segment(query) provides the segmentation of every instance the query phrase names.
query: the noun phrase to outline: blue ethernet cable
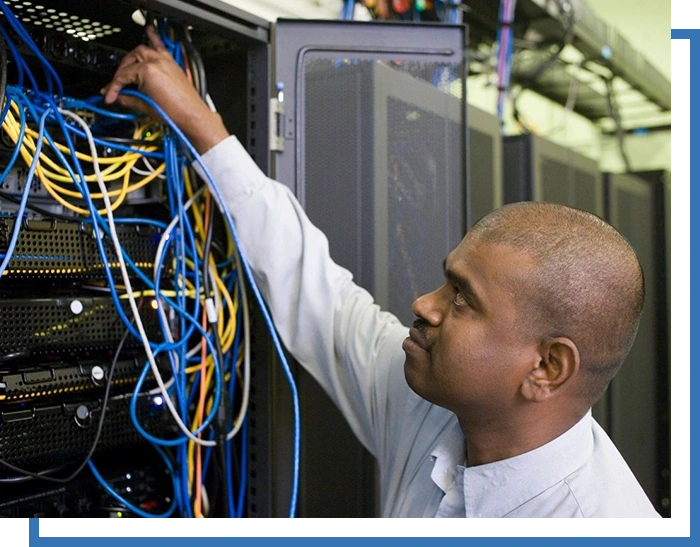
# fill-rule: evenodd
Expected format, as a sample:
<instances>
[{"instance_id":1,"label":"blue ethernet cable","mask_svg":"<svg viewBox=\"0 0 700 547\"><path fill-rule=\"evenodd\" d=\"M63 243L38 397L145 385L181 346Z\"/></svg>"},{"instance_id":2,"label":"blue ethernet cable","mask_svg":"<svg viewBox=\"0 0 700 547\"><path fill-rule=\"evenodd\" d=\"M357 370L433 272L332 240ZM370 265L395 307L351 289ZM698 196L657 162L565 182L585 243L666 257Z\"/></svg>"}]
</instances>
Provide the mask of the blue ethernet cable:
<instances>
[{"instance_id":1,"label":"blue ethernet cable","mask_svg":"<svg viewBox=\"0 0 700 547\"><path fill-rule=\"evenodd\" d=\"M24 137L26 126L26 118L23 109L20 109L20 129L17 142L14 148L11 156L8 161L5 169L0 176L0 184L2 184L10 171L14 166L20 151ZM7 95L7 105L9 105L11 95Z\"/></svg>"},{"instance_id":2,"label":"blue ethernet cable","mask_svg":"<svg viewBox=\"0 0 700 547\"><path fill-rule=\"evenodd\" d=\"M59 124L60 122L62 126L65 134L66 129L67 129L72 132L76 132L77 130L71 126L66 126L61 123L60 118L59 120ZM96 217L94 209L91 208L91 213L93 222L95 222L96 218L94 217ZM101 225L104 226L104 219L103 219L97 215L97 219L98 217L99 219L96 224L100 224L100 222L98 221L103 221L101 223ZM101 256L102 254L101 258L103 258L103 262L107 262L104 259L104 251L103 249L99 249L102 251ZM116 146L114 146L114 143L106 143L105 144L114 147L112 148L116 148ZM33 109L31 104L26 105L29 107L30 111L34 110ZM81 190L82 192L82 189L76 180L76 184ZM182 203L181 199L177 201L179 201L180 206L180 208ZM182 346L180 346L179 350L183 351L183 350ZM181 260L180 255L178 255L178 260ZM196 256L196 252L195 253L194 251L193 256ZM133 263L131 264L132 268L134 268ZM181 314L181 320L185 320L183 319ZM129 150L130 149L125 147L125 149ZM182 359L181 362L184 362L184 359ZM100 245L98 242L98 247L100 247ZM192 322L195 324L197 324L197 322ZM70 139L66 139L68 140L69 143L70 141ZM181 238L183 235L185 234L181 234ZM151 517L153 516L149 515L147 516ZM126 260L126 255L125 257L125 262ZM113 284L113 280L109 279L111 280ZM79 166L78 169L79 170L80 170ZM89 203L89 200L85 200L88 201ZM250 275L249 271L248 274ZM29 73L30 75L32 74L30 73ZM59 83L60 85L60 80ZM50 81L49 84L50 86Z\"/></svg>"},{"instance_id":3,"label":"blue ethernet cable","mask_svg":"<svg viewBox=\"0 0 700 547\"><path fill-rule=\"evenodd\" d=\"M47 89L49 94L53 94L53 83L57 84L56 94L63 98L64 94L63 86L61 81L52 65L46 60L41 51L36 45L29 34L10 9L3 1L0 7L7 20L10 25L39 60L45 73L47 81Z\"/></svg>"},{"instance_id":4,"label":"blue ethernet cable","mask_svg":"<svg viewBox=\"0 0 700 547\"><path fill-rule=\"evenodd\" d=\"M105 265L105 271L116 309L125 325L129 328L131 334L140 340L140 336L126 316L116 293L111 272L107 266L109 262L107 258L101 238L95 238L102 263ZM64 156L56 146L49 133L45 133L45 138L49 146L53 149L63 166L69 172L73 172ZM28 110L33 117L37 116L36 112L31 104L21 92L17 97L26 105ZM98 216L89 197L86 201L90 210L93 223L95 223ZM22 127L26 125L24 114L24 109L20 108L20 122ZM43 145L44 139L40 139L37 145L39 147ZM50 110L47 108L42 116L48 116ZM74 179L81 192L84 191L81 185ZM74 155L70 139L68 139L69 144ZM100 226L105 226L103 222Z\"/></svg>"},{"instance_id":5,"label":"blue ethernet cable","mask_svg":"<svg viewBox=\"0 0 700 547\"><path fill-rule=\"evenodd\" d=\"M125 95L139 98L148 104L167 124L185 146L190 154L199 162L213 195L215 195L241 257L241 265L250 284L251 289L257 301L270 334L292 394L294 414L294 460L293 464L294 472L289 513L289 517L295 516L298 493L299 477L300 423L299 401L297 389L283 349L266 305L257 285L247 262L244 258L235 226L216 183L199 154L179 128L172 121L154 100L139 92L125 89L120 92Z\"/></svg>"},{"instance_id":6,"label":"blue ethernet cable","mask_svg":"<svg viewBox=\"0 0 700 547\"><path fill-rule=\"evenodd\" d=\"M93 224L97 224L105 234L109 231L105 221L97 212L91 199L86 194L86 189L78 182L85 180L72 143L66 132L66 125L60 113L54 117L63 131L78 172L77 176L69 165L64 155L56 146L50 135L46 133L46 140L52 148L65 169L73 175L74 181L79 190L84 194L86 202L90 211ZM109 264L102 239L98 237L96 241L101 259L105 268L105 272L112 297L115 303L115 307L120 317L131 333L137 340L141 340L140 335L127 318L117 294ZM124 258L128 265L152 288L150 281L132 261L127 252L123 252ZM163 297L169 305L173 306L180 313L186 313L183 308L174 304L170 299ZM24 97L25 102L33 115L37 115L30 102ZM53 107L57 112L57 108L50 97L48 102L53 103ZM200 302L195 298L196 310ZM191 319L194 325L198 324L197 320ZM157 347L152 342L152 347Z\"/></svg>"},{"instance_id":7,"label":"blue ethernet cable","mask_svg":"<svg viewBox=\"0 0 700 547\"><path fill-rule=\"evenodd\" d=\"M153 151L138 150L131 146L112 141L107 141L97 137L92 138L97 145L128 153L137 153L143 156L154 159L161 160L163 159L163 154L159 152ZM85 134L78 128L71 125L67 125L67 128L70 133L75 134L81 137L85 137Z\"/></svg>"},{"instance_id":8,"label":"blue ethernet cable","mask_svg":"<svg viewBox=\"0 0 700 547\"><path fill-rule=\"evenodd\" d=\"M180 485L181 497L183 501L182 505L185 509L184 514L187 518L193 518L191 500L189 492L189 473L187 449L187 445L181 445L177 447L178 458L181 471L180 476Z\"/></svg>"},{"instance_id":9,"label":"blue ethernet cable","mask_svg":"<svg viewBox=\"0 0 700 547\"><path fill-rule=\"evenodd\" d=\"M194 434L199 433L205 426L209 424L215 415L214 409L217 408L220 397L221 379L221 372L217 357L213 351L212 354L215 370L216 385L215 398L215 404L213 407L212 412ZM85 180L84 174L75 154L73 144L68 137L65 124L61 115L56 118L63 131L73 158L75 166L78 172L78 180L83 181ZM153 442L168 445L174 445L156 438L145 432L136 419L134 398L130 407L131 413L134 424L138 431L145 437ZM88 195L86 199L92 218L104 225L104 220L98 215ZM211 343L206 334L196 320L192 324L201 332L209 344ZM137 383L137 389L134 393L134 397L138 392L146 376L143 372ZM101 257L104 257L104 248L102 245L101 238L95 238L98 244L98 248L101 252ZM107 261L103 259L105 266L105 270L108 274L108 279L111 275L107 267ZM47 98L59 115L58 110L51 98ZM81 192L86 192L81 185L77 185ZM114 290L113 281L110 284L110 289ZM147 372L148 368L144 366L144 372ZM162 349L160 344L156 351ZM174 441L177 443L183 441Z\"/></svg>"},{"instance_id":10,"label":"blue ethernet cable","mask_svg":"<svg viewBox=\"0 0 700 547\"><path fill-rule=\"evenodd\" d=\"M91 212L92 216L90 220L98 225L105 226L104 221L100 216L98 221L97 219L98 215L95 215L94 208ZM65 135L66 129L74 133L79 132L75 128L69 125L63 125L62 121L59 116L55 116L56 118L62 126ZM36 113L34 109L34 105L28 101L25 96L26 106L36 119ZM51 110L46 110L41 120L45 120L46 113L51 114ZM147 517L152 518L158 517L158 515L152 515L144 514L142 515ZM82 189L76 180L76 184L82 193ZM75 165L80 172L80 168L78 164ZM76 176L74 179L83 180ZM62 163L67 167L65 160ZM196 257L196 252L193 252L193 256ZM24 129L25 125L23 122L22 129ZM73 172L69 167L68 170L69 172ZM109 145L113 145L113 143L105 143ZM183 213L183 217L186 221L186 217ZM19 152L19 147L17 147L17 153ZM102 253L104 256L104 251L102 248ZM93 471L96 471L93 466L92 465ZM71 139L67 139L69 143ZM181 204L181 200L178 200L180 204ZM22 116L24 112L22 109ZM60 152L58 156L61 156ZM104 258L102 262L105 262ZM198 324L196 321L194 324ZM219 369L217 366L217 372ZM17 154L15 154L15 159L16 157ZM21 138L19 142L21 143ZM40 141L43 142L43 139ZM79 174L82 176L82 173ZM125 147L127 150L129 149ZM73 156L75 158L74 153ZM38 150L37 153L38 156ZM65 158L60 158L63 159ZM88 201L90 200L85 200ZM128 222L123 222L126 223ZM98 245L99 247L99 242ZM177 495L177 490L176 493ZM121 500L124 501L126 500Z\"/></svg>"},{"instance_id":11,"label":"blue ethernet cable","mask_svg":"<svg viewBox=\"0 0 700 547\"><path fill-rule=\"evenodd\" d=\"M71 110L72 109L87 110L112 119L127 121L135 121L140 119L144 116L138 114L118 112L101 108L95 105L94 101L88 101L71 98L67 98L63 103L64 108Z\"/></svg>"},{"instance_id":12,"label":"blue ethernet cable","mask_svg":"<svg viewBox=\"0 0 700 547\"><path fill-rule=\"evenodd\" d=\"M102 476L97 469L92 460L88 460L88 465L98 483L104 488L107 493L123 505L127 509L135 514L144 518L167 518L171 516L179 504L180 496L176 481L176 474L173 466L170 460L160 447L154 446L155 448L166 464L173 484L173 496L169 507L163 514L155 514L149 513L132 504L117 492L114 489Z\"/></svg>"},{"instance_id":13,"label":"blue ethernet cable","mask_svg":"<svg viewBox=\"0 0 700 547\"><path fill-rule=\"evenodd\" d=\"M46 119L46 115L50 112L48 109L47 112L46 110L42 119L44 120ZM13 249L16 242L16 237L12 243L11 241L12 247ZM23 122L22 124L22 128L24 128L25 127L25 123ZM6 258L5 262L9 261L8 260L6 255L5 259ZM192 324L198 325L197 321ZM23 109L21 112L21 115L23 115ZM39 142L43 143L43 139ZM25 202L26 204L26 199ZM21 210L23 210L22 208ZM81 174L82 176L82 173ZM26 197L26 194L25 195Z\"/></svg>"},{"instance_id":14,"label":"blue ethernet cable","mask_svg":"<svg viewBox=\"0 0 700 547\"><path fill-rule=\"evenodd\" d=\"M17 210L16 219L14 223L12 234L7 246L5 255L0 266L0 280L9 263L12 259L22 225L22 219L31 188L31 184L28 182L32 180L38 163L43 143L43 136L45 132L45 123L48 116L48 111L41 116L38 133L39 137L37 141L36 150L29 169L27 177L27 182L23 190L21 200Z\"/></svg>"},{"instance_id":15,"label":"blue ethernet cable","mask_svg":"<svg viewBox=\"0 0 700 547\"><path fill-rule=\"evenodd\" d=\"M45 133L44 127L46 118L50 113L50 109L46 109L40 119L40 135L46 138L49 144L58 154L59 158L70 173L72 171L65 161L62 154L55 148L53 141L48 133ZM19 94L10 88L13 98L17 98L27 106L32 116L36 119L38 115L31 104L20 90ZM37 149L28 176L28 180L31 180L35 171L40 152L44 142L44 138L39 138L37 144ZM16 149L16 153L19 153L20 144L24 136L24 130L26 126L26 120L23 108L20 108L20 136ZM24 189L22 201L18 210L18 219L22 216L25 208L29 190L31 185L27 184ZM15 226L14 236L10 241L10 246L7 248L14 250L19 234L19 230L21 223L17 222ZM0 276L12 257L12 251L6 254L0 269ZM101 238L95 238L98 244L98 248L101 247ZM130 326L130 322L126 319L124 314L123 320ZM122 312L121 305L117 303L117 309ZM103 258L103 263L107 264L106 256ZM118 299L114 298L115 294L113 294L113 298L118 303ZM12 154L15 159L17 154ZM4 172L3 177L7 175Z\"/></svg>"},{"instance_id":16,"label":"blue ethernet cable","mask_svg":"<svg viewBox=\"0 0 700 547\"><path fill-rule=\"evenodd\" d=\"M38 85L32 73L29 69L24 59L19 53L14 45L13 41L2 26L0 26L0 33L4 38L7 46L16 64L18 72L18 84L21 88L24 84L24 75L26 74L32 89L35 93L39 93Z\"/></svg>"},{"instance_id":17,"label":"blue ethernet cable","mask_svg":"<svg viewBox=\"0 0 700 547\"><path fill-rule=\"evenodd\" d=\"M167 224L163 222L154 219L144 218L115 217L114 220L115 224L130 225L151 225L158 228L163 229L163 230L167 228Z\"/></svg>"},{"instance_id":18,"label":"blue ethernet cable","mask_svg":"<svg viewBox=\"0 0 700 547\"><path fill-rule=\"evenodd\" d=\"M129 407L131 419L134 426L141 435L153 443L163 446L176 446L188 441L188 437L182 435L176 439L171 440L158 438L145 431L138 420L137 411L137 399L150 368L147 364L144 365L135 385ZM215 380L214 404L210 413L203 421L201 425L193 432L193 436L199 434L209 426L215 417L221 395L221 385L222 377L221 370L217 362L216 356L212 354L214 360ZM215 351L214 347L206 334L204 337L210 347L210 351Z\"/></svg>"}]
</instances>

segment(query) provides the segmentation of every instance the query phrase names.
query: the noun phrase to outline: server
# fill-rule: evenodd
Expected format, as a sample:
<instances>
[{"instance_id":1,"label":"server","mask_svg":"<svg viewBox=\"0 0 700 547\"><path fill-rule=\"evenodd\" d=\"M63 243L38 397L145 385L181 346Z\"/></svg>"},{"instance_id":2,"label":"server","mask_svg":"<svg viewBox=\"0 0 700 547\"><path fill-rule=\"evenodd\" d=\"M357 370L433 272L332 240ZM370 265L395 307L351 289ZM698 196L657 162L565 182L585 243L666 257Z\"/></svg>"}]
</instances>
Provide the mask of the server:
<instances>
[{"instance_id":1,"label":"server","mask_svg":"<svg viewBox=\"0 0 700 547\"><path fill-rule=\"evenodd\" d=\"M616 444L661 514L670 517L670 365L667 290L667 251L665 201L667 188L665 181L671 179L665 172L649 172L638 174L605 174L606 215L609 222L625 235L635 249L644 270L646 291L644 309L636 339L624 366L609 387L608 431Z\"/></svg>"},{"instance_id":2,"label":"server","mask_svg":"<svg viewBox=\"0 0 700 547\"><path fill-rule=\"evenodd\" d=\"M503 205L503 141L500 130L500 126L497 117L468 104L467 116L468 132L468 198L467 202L468 214L468 226L470 227L485 215Z\"/></svg>"},{"instance_id":3,"label":"server","mask_svg":"<svg viewBox=\"0 0 700 547\"><path fill-rule=\"evenodd\" d=\"M604 212L603 189L602 176L595 161L536 135L528 134L504 138L504 203L529 200L560 203L588 211L602 217Z\"/></svg>"},{"instance_id":4,"label":"server","mask_svg":"<svg viewBox=\"0 0 700 547\"><path fill-rule=\"evenodd\" d=\"M208 95L263 169L269 169L267 131L269 48L268 23L222 3L160 1L97 3L86 0L6 1L2 4L3 87L5 104L0 152L0 256L3 273L0 282L0 516L144 516L148 514L188 514L181 505L176 513L174 489L187 484L187 451L149 449L148 435L171 441L180 435L153 372L154 365L184 417L190 413L182 390L194 390L196 372L189 371L187 383L174 387L173 370L185 376L184 355L160 350L171 336L195 346L183 317L197 312L195 287L176 304L178 281L172 282L178 268L188 270L186 284L205 280L192 262L194 238L207 247L203 231L177 222L173 235L182 229L190 235L189 251L178 255L178 244L165 231L167 223L197 210L177 210L187 199L172 193L183 190L185 155L170 160L163 155L167 140L155 125L103 108L95 97L112 76L125 52L143 40L143 22L157 21L164 38L178 44L174 51L203 95ZM238 435L228 444L229 456L210 456L214 463L201 489L213 478L245 488L245 481L230 475L249 457L248 469L260 463ZM105 207L92 163L93 158L102 164L102 182L107 185L116 227L99 226L83 195L90 191L95 208ZM210 225L212 255L220 265L227 245L222 219L213 215ZM43 124L56 144L44 141L41 160L29 166ZM38 117L50 108L50 99L36 100L42 91L70 112L59 115L58 106L41 123ZM229 515L225 503L211 497L210 515ZM157 267L162 298L157 297L148 281ZM127 301L130 294L143 324L137 334L132 309ZM139 336L146 335L156 356L150 358ZM28 472L53 477L54 483L28 476ZM219 306L226 323L236 315ZM87 145L87 132L95 137L95 152ZM260 345L270 344L260 327ZM19 135L28 137L20 154ZM238 401L243 388L231 386ZM232 416L220 420L228 431ZM217 272L231 271L229 266L217 266ZM227 379L211 379L217 387ZM221 469L227 459L231 473ZM217 337L209 326L210 341Z\"/></svg>"},{"instance_id":5,"label":"server","mask_svg":"<svg viewBox=\"0 0 700 547\"><path fill-rule=\"evenodd\" d=\"M466 226L466 118L464 98L465 27L278 22L273 40L268 23L221 2L153 0L100 4L85 0L48 0L37 3L6 1L31 30L35 49L9 28L9 35L34 73L41 73L49 62L64 85L63 95L80 98L92 95L108 81L125 52L143 39L143 27L134 21L159 21L165 42L180 41L183 46L172 51L189 63L189 74L203 96L207 95L263 171L290 185L315 220L328 231L334 253L390 309L409 321L411 299L441 281L440 260L459 240ZM41 185L27 181L27 171L14 171L4 179L0 207L0 247L14 256L4 282L2 339L7 347L0 361L0 409L13 424L0 423L0 457L43 472L58 459L86 454L98 431L94 460L110 489L133 503L134 510L118 505L86 472L59 493L42 482L16 481L11 472L0 478L16 482L18 487L0 492L0 506L6 515L139 515L138 508L172 514L174 484L162 474L163 464L158 453L140 469L100 455L106 448L144 442L131 423L130 396L146 358L129 336L118 352L123 324L104 289L107 274L119 275L120 261L108 245L104 259L99 248L104 234L79 215L59 208ZM252 305L250 393L246 426L232 444L232 457L211 453L209 472L213 477L225 467L242 470L232 483L245 487L244 505L236 511L247 516L282 516L288 513L293 480L292 398L259 307ZM309 377L298 373L304 434L299 516L372 516L374 509L372 462ZM125 250L141 268L153 268L163 255L163 270L173 276L194 252L178 263L177 253L160 255L158 247L179 204L167 180L153 177L151 183L128 193L121 212L153 220L150 225L126 224L117 226ZM148 392L136 410L147 433L171 439L180 435L159 395ZM132 121L111 121L107 129L100 113L79 112L94 130L131 144L136 138L122 132ZM142 301L147 332L152 341L165 343L159 299ZM17 248L11 238L23 189L30 183L30 211ZM229 246L223 217L212 220L214 257L226 268L221 252ZM426 207L432 208L437 221L428 235L417 229L411 214ZM193 457L172 447L165 458L178 462L170 474L181 478ZM40 460L25 457L35 448L17 440L45 429ZM225 499L208 499L212 514L225 516L232 509ZM59 446L45 427L58 419L67 433ZM122 474L140 478L145 488L137 497L132 484L117 481ZM132 176L135 183L148 176L161 162L138 164L143 174ZM105 385L118 385L108 379L112 370L119 386L106 398ZM148 288L136 274L132 281L137 292ZM152 390L155 380L147 375L140 391ZM367 90L361 95L344 86L348 81ZM334 104L346 118L333 118L328 105ZM101 144L98 152L106 157L117 153ZM42 290L17 294L21 284ZM164 360L163 382L174 363ZM9 161L12 142L8 143L2 161ZM324 210L337 216L324 225ZM144 131L139 139L163 138ZM423 271L423 263L435 263L435 270ZM323 486L333 482L337 498ZM244 387L233 386L236 401ZM18 76L10 63L10 83ZM42 501L27 504L25 494ZM57 419L49 422L49 406ZM175 334L183 328L171 322Z\"/></svg>"}]
</instances>

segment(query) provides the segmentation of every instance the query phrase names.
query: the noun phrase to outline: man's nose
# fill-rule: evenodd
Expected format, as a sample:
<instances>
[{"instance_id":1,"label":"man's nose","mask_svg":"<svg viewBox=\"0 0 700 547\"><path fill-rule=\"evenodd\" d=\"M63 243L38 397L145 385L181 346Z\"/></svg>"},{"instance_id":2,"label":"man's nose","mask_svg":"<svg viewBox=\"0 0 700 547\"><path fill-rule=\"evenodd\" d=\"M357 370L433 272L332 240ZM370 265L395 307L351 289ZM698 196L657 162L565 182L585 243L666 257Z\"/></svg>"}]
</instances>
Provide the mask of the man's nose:
<instances>
[{"instance_id":1,"label":"man's nose","mask_svg":"<svg viewBox=\"0 0 700 547\"><path fill-rule=\"evenodd\" d=\"M412 309L413 313L418 317L423 319L428 322L431 326L436 327L440 325L443 317L443 313L441 310L440 288L418 298L413 302Z\"/></svg>"}]
</instances>

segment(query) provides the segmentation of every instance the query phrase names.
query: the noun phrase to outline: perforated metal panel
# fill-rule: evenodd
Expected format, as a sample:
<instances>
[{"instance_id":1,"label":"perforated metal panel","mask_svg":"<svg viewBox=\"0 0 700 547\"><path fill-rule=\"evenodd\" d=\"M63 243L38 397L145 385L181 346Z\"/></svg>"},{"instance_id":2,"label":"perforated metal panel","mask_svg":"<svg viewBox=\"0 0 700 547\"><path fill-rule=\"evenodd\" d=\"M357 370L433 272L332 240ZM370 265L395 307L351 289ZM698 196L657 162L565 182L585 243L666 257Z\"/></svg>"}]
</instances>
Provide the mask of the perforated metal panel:
<instances>
[{"instance_id":1,"label":"perforated metal panel","mask_svg":"<svg viewBox=\"0 0 700 547\"><path fill-rule=\"evenodd\" d=\"M596 161L533 134L504 137L504 195L506 203L527 200L542 201L563 204L582 209L602 217L604 213L602 177Z\"/></svg>"},{"instance_id":2,"label":"perforated metal panel","mask_svg":"<svg viewBox=\"0 0 700 547\"><path fill-rule=\"evenodd\" d=\"M53 466L86 455L96 435L100 404L99 400L82 402L91 412L92 418L87 425L79 425L75 418L78 403L67 405L38 406L29 409L0 413L0 458L19 466L31 466L44 467ZM118 449L127 451L130 445L144 441L131 422L128 406L130 397L119 397L110 400L99 444L100 450ZM137 414L140 422L147 431L161 435L167 420L167 410L155 404L151 396L139 397Z\"/></svg>"},{"instance_id":3,"label":"perforated metal panel","mask_svg":"<svg viewBox=\"0 0 700 547\"><path fill-rule=\"evenodd\" d=\"M100 231L96 231L91 224L80 222L65 222L53 220L24 220L11 261L3 275L10 278L30 280L39 278L86 279L104 279L104 267L99 255L96 237L104 237L104 246L110 268L116 270L119 264L110 241ZM118 225L117 230L123 249L138 267L146 269L152 268L158 243L162 232L159 228L145 225ZM0 254L6 252L14 226L15 220L8 218L0 218Z\"/></svg>"},{"instance_id":4,"label":"perforated metal panel","mask_svg":"<svg viewBox=\"0 0 700 547\"><path fill-rule=\"evenodd\" d=\"M644 272L645 292L644 308L634 343L622 367L610 385L608 432L656 508L662 513L670 507L663 504L661 492L668 491L668 477L661 474L664 468L668 470L667 458L669 447L662 439L668 439L668 400L664 391L668 364L663 340L666 327L663 318L665 311L658 306L665 301L658 294L665 291L663 272L664 268L663 219L659 213L661 188L654 183L629 174L606 174L606 195L609 213L608 219L628 240L634 249Z\"/></svg>"},{"instance_id":5,"label":"perforated metal panel","mask_svg":"<svg viewBox=\"0 0 700 547\"><path fill-rule=\"evenodd\" d=\"M104 381L112 364L108 355L102 360L82 361L78 363L60 362L29 366L25 365L17 367L2 365L0 369L0 411L16 410L20 407L10 405L17 403L21 405L65 402L99 396L105 390ZM128 358L121 359L115 364L110 391L112 396L133 391L133 387L146 362L146 355L136 354ZM170 378L170 369L160 358L161 373L164 379ZM143 389L148 390L156 384L150 372L144 382ZM96 366L102 370L102 379L93 376L93 370Z\"/></svg>"},{"instance_id":6,"label":"perforated metal panel","mask_svg":"<svg viewBox=\"0 0 700 547\"><path fill-rule=\"evenodd\" d=\"M432 290L442 282L441 261L459 242L465 230L465 179L463 105L451 91L459 91L458 65L433 61L381 61L358 58L329 58L326 53L306 55L304 66L304 137L302 175L304 185L300 192L309 217L328 237L332 258L352 272L357 282L373 294L377 302L407 324L414 320L410 305L418 296ZM454 85L441 86L444 79Z\"/></svg>"},{"instance_id":7,"label":"perforated metal panel","mask_svg":"<svg viewBox=\"0 0 700 547\"><path fill-rule=\"evenodd\" d=\"M110 297L91 298L87 297L60 297L62 298L26 299L0 299L0 358L15 353L27 354L106 349L116 347L123 335L124 326ZM141 316L149 338L156 342L162 339L156 310L150 305L153 300L148 298L141 307ZM125 343L127 347L139 347L141 342L130 336Z\"/></svg>"},{"instance_id":8,"label":"perforated metal panel","mask_svg":"<svg viewBox=\"0 0 700 547\"><path fill-rule=\"evenodd\" d=\"M415 318L411 308L414 300L438 287L442 281L442 261L458 243L463 233L462 192L464 182L460 160L462 140L458 109L454 109L458 119L451 119L415 104L390 97L387 102L388 164L387 182L388 236L388 309L398 316L404 324L410 324Z\"/></svg>"},{"instance_id":9,"label":"perforated metal panel","mask_svg":"<svg viewBox=\"0 0 700 547\"><path fill-rule=\"evenodd\" d=\"M69 12L55 9L44 5L42 1L33 2L25 0L4 0L15 13L20 20L27 28L31 28L35 25L48 29L53 29L64 34L69 37L77 37L85 41L89 41L119 33L122 29L102 21L76 14L73 10Z\"/></svg>"}]
</instances>

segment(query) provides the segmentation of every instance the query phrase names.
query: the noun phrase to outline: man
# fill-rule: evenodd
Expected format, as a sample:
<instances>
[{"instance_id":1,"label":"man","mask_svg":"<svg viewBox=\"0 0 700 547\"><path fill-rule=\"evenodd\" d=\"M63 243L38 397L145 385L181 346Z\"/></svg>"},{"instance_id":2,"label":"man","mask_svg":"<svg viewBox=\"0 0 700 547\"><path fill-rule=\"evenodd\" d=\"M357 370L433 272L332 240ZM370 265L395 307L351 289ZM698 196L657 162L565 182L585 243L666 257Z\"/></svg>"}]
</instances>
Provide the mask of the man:
<instances>
[{"instance_id":1,"label":"man","mask_svg":"<svg viewBox=\"0 0 700 547\"><path fill-rule=\"evenodd\" d=\"M206 107L168 54L153 29L148 29L151 46L141 45L126 56L110 84L104 88L105 102L148 111L136 99L117 95L125 85L133 84L153 98L192 140L219 185L236 224L244 252L267 299L278 330L288 349L328 391L366 447L378 458L381 476L381 500L383 516L547 517L658 516L612 442L592 418L590 410L617 371L634 339L644 297L643 274L632 248L613 228L591 214L557 205L526 203L505 207L483 218L444 261L445 285L414 302L415 323L408 333L395 317L378 309L368 293L353 283L351 274L330 260L326 237L311 224L289 189L267 178L223 125L221 118Z\"/></svg>"}]
</instances>

